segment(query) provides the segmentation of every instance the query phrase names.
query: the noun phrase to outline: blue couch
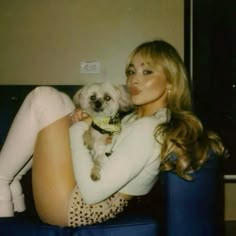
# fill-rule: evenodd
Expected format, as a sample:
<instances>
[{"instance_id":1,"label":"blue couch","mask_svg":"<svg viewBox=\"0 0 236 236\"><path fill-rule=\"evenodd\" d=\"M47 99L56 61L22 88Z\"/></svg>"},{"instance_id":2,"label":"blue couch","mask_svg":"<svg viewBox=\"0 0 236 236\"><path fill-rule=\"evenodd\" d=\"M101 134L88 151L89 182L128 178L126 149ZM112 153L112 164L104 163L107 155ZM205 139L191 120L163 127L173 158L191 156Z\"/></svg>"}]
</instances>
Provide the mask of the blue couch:
<instances>
[{"instance_id":1,"label":"blue couch","mask_svg":"<svg viewBox=\"0 0 236 236\"><path fill-rule=\"evenodd\" d=\"M32 236L30 235L45 236L69 235L78 236L119 236L161 236L212 236L223 235L223 197L220 162L215 155L211 152L209 162L200 170L193 174L193 181L186 181L178 177L173 173L161 173L159 180L149 195L142 199L133 202L128 210L115 219L104 223L91 226L73 228L65 227L64 228L45 224L40 221L34 208L31 185L30 172L23 178L22 182L26 197L27 211L11 218L0 218L0 235L7 235L12 236L19 235ZM20 105L28 92L36 86L24 85L15 86L7 85L0 87L0 148L3 143L10 125ZM78 86L68 85L53 86L71 96L78 90Z\"/></svg>"}]
</instances>

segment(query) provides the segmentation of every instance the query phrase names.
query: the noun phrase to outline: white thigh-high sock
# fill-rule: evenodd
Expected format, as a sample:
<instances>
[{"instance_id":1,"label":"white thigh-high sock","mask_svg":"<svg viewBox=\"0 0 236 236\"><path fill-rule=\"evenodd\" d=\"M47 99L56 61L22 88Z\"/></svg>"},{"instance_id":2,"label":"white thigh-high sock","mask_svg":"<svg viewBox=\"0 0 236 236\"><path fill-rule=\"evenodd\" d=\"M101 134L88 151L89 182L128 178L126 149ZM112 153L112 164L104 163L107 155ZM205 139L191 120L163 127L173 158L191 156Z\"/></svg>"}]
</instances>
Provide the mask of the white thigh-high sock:
<instances>
[{"instance_id":1,"label":"white thigh-high sock","mask_svg":"<svg viewBox=\"0 0 236 236\"><path fill-rule=\"evenodd\" d=\"M51 87L38 87L31 92L25 99L14 120L8 134L0 154L0 217L14 216L14 212L12 198L17 202L16 192L19 197L23 196L19 191L19 185L13 182L15 177L16 182L25 172L23 168L30 159L33 153L36 140L39 131L55 121L72 112L74 108L74 106L70 98L64 94ZM15 196L12 196L10 185L11 181ZM18 186L18 190L14 190L14 185ZM30 168L27 164L26 170ZM22 207L22 203L20 207Z\"/></svg>"},{"instance_id":2,"label":"white thigh-high sock","mask_svg":"<svg viewBox=\"0 0 236 236\"><path fill-rule=\"evenodd\" d=\"M25 204L24 195L22 189L21 183L20 182L22 178L31 168L33 159L31 157L30 159L26 164L14 178L10 185L10 188L12 196L12 200L14 212L23 212L26 208Z\"/></svg>"}]
</instances>

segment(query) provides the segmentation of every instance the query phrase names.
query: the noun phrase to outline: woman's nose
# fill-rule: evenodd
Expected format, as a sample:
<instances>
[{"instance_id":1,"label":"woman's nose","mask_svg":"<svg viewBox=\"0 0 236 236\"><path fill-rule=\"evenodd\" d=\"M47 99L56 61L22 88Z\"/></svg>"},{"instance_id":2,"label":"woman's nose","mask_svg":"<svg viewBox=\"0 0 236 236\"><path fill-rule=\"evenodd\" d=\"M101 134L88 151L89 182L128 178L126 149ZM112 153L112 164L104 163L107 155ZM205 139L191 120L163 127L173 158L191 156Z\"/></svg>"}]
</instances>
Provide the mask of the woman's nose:
<instances>
[{"instance_id":1,"label":"woman's nose","mask_svg":"<svg viewBox=\"0 0 236 236\"><path fill-rule=\"evenodd\" d=\"M137 84L139 81L139 76L135 74L133 75L132 76L130 79L131 84Z\"/></svg>"}]
</instances>

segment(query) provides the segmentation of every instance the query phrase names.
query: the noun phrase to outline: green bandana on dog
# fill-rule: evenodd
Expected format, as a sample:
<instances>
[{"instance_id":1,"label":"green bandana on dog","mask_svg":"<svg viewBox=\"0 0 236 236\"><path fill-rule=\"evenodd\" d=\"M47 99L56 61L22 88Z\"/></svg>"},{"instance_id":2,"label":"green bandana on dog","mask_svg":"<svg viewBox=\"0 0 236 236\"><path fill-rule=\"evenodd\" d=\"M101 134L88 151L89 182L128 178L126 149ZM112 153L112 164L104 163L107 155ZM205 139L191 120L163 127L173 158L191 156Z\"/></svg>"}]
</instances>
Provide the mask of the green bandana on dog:
<instances>
[{"instance_id":1,"label":"green bandana on dog","mask_svg":"<svg viewBox=\"0 0 236 236\"><path fill-rule=\"evenodd\" d=\"M111 135L116 132L119 132L121 129L121 125L119 115L114 116L116 117L95 117L93 118L92 127L96 129L98 131L103 134L107 134Z\"/></svg>"}]
</instances>

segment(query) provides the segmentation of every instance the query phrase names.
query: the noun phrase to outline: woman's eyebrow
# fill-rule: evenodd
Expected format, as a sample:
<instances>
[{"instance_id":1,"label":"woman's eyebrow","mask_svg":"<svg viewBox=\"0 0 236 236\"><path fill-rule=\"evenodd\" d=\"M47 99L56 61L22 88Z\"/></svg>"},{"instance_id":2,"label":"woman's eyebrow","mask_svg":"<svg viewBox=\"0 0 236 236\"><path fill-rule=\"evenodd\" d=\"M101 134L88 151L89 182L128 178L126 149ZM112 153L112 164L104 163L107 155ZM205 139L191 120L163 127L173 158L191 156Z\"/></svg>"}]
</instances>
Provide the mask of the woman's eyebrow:
<instances>
[{"instance_id":1,"label":"woman's eyebrow","mask_svg":"<svg viewBox=\"0 0 236 236\"><path fill-rule=\"evenodd\" d=\"M130 63L130 65L129 63L127 68L132 67L134 67L134 64Z\"/></svg>"}]
</instances>

